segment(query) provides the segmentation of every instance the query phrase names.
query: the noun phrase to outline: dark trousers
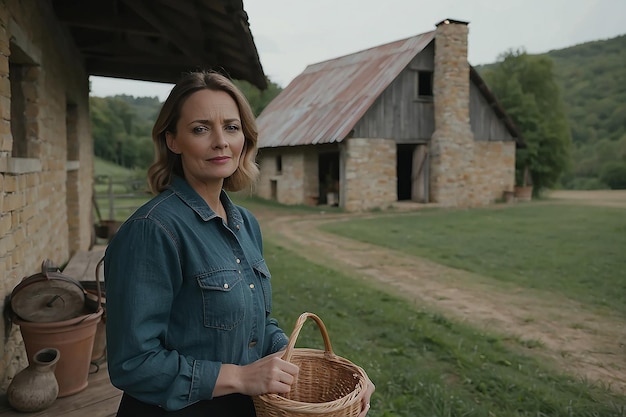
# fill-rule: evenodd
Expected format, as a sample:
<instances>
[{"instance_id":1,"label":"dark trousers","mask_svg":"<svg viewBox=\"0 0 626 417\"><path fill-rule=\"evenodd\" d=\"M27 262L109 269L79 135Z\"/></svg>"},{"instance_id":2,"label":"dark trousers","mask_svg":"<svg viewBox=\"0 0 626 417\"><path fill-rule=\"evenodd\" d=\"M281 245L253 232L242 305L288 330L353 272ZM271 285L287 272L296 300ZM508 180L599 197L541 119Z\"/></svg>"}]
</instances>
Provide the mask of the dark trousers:
<instances>
[{"instance_id":1,"label":"dark trousers","mask_svg":"<svg viewBox=\"0 0 626 417\"><path fill-rule=\"evenodd\" d=\"M256 417L254 406L251 398L247 396L239 394L233 394L215 398L212 400L200 401L185 408L177 411L167 411L157 406L144 403L124 393L119 406L117 417Z\"/></svg>"}]
</instances>

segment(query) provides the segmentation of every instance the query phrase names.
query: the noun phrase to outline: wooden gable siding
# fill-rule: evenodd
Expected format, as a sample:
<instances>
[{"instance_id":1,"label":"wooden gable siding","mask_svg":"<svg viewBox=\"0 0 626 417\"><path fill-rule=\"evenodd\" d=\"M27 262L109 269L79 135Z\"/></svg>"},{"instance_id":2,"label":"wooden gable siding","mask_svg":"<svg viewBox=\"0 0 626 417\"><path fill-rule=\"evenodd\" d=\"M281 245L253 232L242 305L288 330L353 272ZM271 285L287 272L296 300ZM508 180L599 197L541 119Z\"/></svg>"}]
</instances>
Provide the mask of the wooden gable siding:
<instances>
[{"instance_id":1,"label":"wooden gable siding","mask_svg":"<svg viewBox=\"0 0 626 417\"><path fill-rule=\"evenodd\" d=\"M353 136L361 138L392 138L398 143L421 143L429 141L434 131L434 114L432 97L420 98L416 96L418 71L434 71L434 42L431 42L424 50L414 57L410 63L382 93L355 126Z\"/></svg>"},{"instance_id":2,"label":"wooden gable siding","mask_svg":"<svg viewBox=\"0 0 626 417\"><path fill-rule=\"evenodd\" d=\"M470 82L470 120L472 131L474 135L474 139L478 141L511 141L515 140L507 127L497 115L495 111L481 92L474 82Z\"/></svg>"},{"instance_id":3,"label":"wooden gable siding","mask_svg":"<svg viewBox=\"0 0 626 417\"><path fill-rule=\"evenodd\" d=\"M385 90L377 99L355 126L352 137L367 138L392 138L399 144L423 143L429 142L435 128L434 119L434 110L432 98L416 97L417 75L418 71L434 71L434 41L424 48ZM515 138L484 95L473 81L470 81L470 122L475 141L515 141Z\"/></svg>"}]
</instances>

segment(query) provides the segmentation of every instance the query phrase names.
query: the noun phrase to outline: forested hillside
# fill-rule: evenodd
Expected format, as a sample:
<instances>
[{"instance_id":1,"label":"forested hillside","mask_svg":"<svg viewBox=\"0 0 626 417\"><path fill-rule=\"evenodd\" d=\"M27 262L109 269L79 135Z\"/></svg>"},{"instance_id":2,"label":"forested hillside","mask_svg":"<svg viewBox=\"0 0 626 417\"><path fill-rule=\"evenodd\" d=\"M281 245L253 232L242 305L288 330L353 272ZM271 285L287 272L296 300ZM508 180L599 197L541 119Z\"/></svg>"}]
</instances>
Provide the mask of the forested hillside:
<instances>
[{"instance_id":1,"label":"forested hillside","mask_svg":"<svg viewBox=\"0 0 626 417\"><path fill-rule=\"evenodd\" d=\"M591 42L543 54L554 61L555 80L560 87L573 142L571 169L560 181L565 188L626 188L626 34L612 39ZM108 98L91 97L93 131L96 155L130 168L146 168L152 161L151 129L161 104L156 97L135 97L123 95ZM257 116L282 89L271 81L268 90L260 91L246 82L237 82L238 86L245 92ZM481 74L499 63L476 67Z\"/></svg>"},{"instance_id":2,"label":"forested hillside","mask_svg":"<svg viewBox=\"0 0 626 417\"><path fill-rule=\"evenodd\" d=\"M572 157L572 172L564 178L564 185L573 188L603 188L608 185L617 188L626 188L626 34L609 40L591 42L560 50L552 51L547 54L554 62L557 82L560 84L569 120L574 146Z\"/></svg>"},{"instance_id":3,"label":"forested hillside","mask_svg":"<svg viewBox=\"0 0 626 417\"><path fill-rule=\"evenodd\" d=\"M157 97L136 97L125 95L119 95L112 97L90 97L90 106L94 144L94 152L96 156L128 168L147 168L153 160L153 147L151 137L151 129L161 105Z\"/></svg>"},{"instance_id":4,"label":"forested hillside","mask_svg":"<svg viewBox=\"0 0 626 417\"><path fill-rule=\"evenodd\" d=\"M590 42L542 54L553 61L555 79L560 89L570 127L573 144L570 171L562 177L562 187L581 189L608 188L626 188L626 34L612 39ZM500 64L496 63L477 67L478 71L482 74Z\"/></svg>"}]
</instances>

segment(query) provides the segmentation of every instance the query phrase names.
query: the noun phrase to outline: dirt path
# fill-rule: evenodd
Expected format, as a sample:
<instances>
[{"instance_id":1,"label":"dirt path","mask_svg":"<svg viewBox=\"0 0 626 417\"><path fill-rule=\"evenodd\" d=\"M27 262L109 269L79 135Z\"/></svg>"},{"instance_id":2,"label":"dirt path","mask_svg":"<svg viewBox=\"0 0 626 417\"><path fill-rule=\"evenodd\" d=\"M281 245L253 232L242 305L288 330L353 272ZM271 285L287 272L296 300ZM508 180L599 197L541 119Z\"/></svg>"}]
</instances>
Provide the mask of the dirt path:
<instances>
[{"instance_id":1,"label":"dirt path","mask_svg":"<svg viewBox=\"0 0 626 417\"><path fill-rule=\"evenodd\" d=\"M560 190L548 192L547 196L550 200L579 204L602 206L607 207L626 208L626 190L604 190L582 191Z\"/></svg>"},{"instance_id":2,"label":"dirt path","mask_svg":"<svg viewBox=\"0 0 626 417\"><path fill-rule=\"evenodd\" d=\"M581 305L555 295L540 294L527 289L492 283L482 276L451 268L423 259L322 232L317 227L326 222L354 218L355 214L323 215L270 216L265 213L257 213L265 233L281 240L283 244L309 260L331 266L351 275L370 280L415 302L493 332L510 335L528 346L534 346L533 352L545 358L548 363L592 381L611 386L617 393L626 394L626 327L622 317L608 313L599 314L585 310ZM608 206L626 208L626 192L616 205L612 195L607 201ZM558 198L575 201L579 197L562 195ZM594 196L592 204L599 204L599 199Z\"/></svg>"}]
</instances>

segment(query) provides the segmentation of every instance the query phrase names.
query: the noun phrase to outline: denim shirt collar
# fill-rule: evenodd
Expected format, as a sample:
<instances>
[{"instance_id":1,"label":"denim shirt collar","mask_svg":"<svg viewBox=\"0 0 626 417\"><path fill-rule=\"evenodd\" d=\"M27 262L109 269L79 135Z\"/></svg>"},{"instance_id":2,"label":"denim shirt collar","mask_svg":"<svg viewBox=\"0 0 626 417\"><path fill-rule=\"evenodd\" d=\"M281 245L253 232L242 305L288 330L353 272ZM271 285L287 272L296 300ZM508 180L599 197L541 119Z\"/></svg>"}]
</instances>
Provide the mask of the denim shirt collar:
<instances>
[{"instance_id":1,"label":"denim shirt collar","mask_svg":"<svg viewBox=\"0 0 626 417\"><path fill-rule=\"evenodd\" d=\"M206 202L191 186L186 180L178 176L174 176L172 182L168 188L173 193L177 196L194 211L195 211L202 220L208 221L218 216L210 207ZM239 211L226 193L222 188L220 198L226 212L229 226L234 229L238 230L243 223L243 219Z\"/></svg>"}]
</instances>

